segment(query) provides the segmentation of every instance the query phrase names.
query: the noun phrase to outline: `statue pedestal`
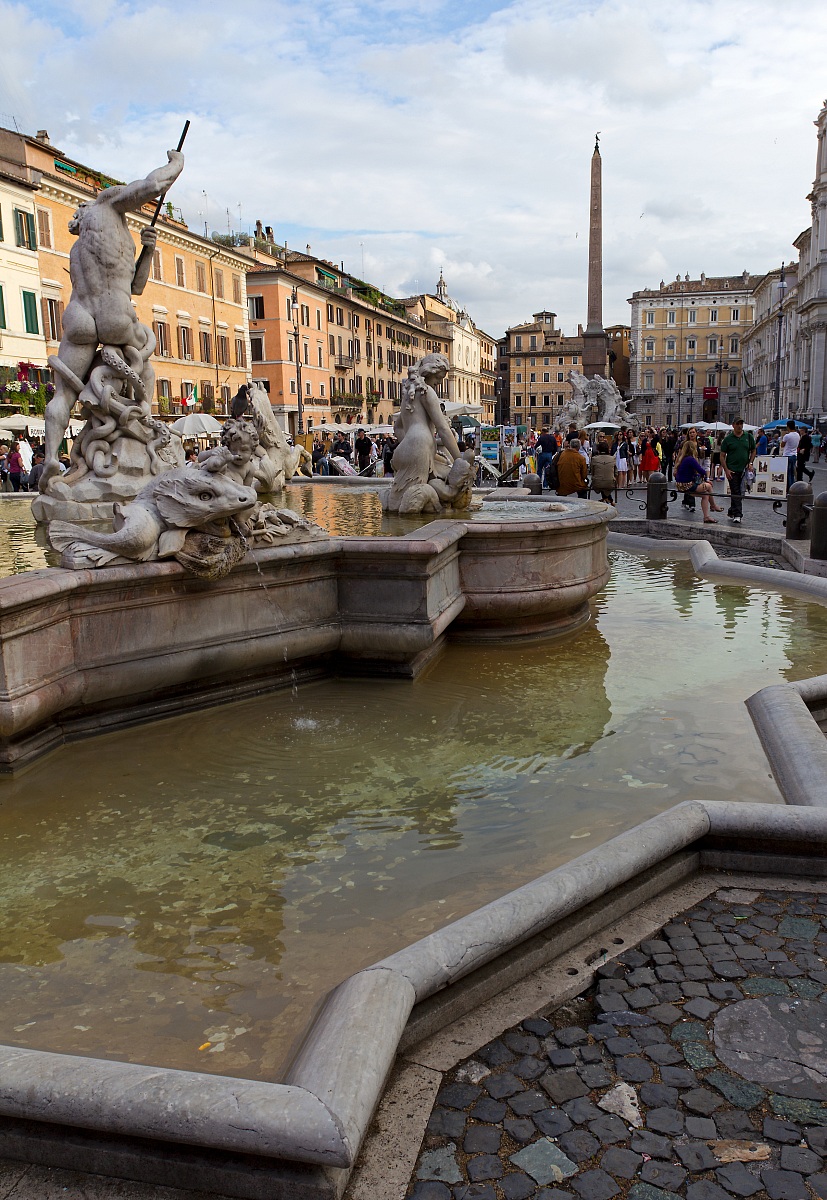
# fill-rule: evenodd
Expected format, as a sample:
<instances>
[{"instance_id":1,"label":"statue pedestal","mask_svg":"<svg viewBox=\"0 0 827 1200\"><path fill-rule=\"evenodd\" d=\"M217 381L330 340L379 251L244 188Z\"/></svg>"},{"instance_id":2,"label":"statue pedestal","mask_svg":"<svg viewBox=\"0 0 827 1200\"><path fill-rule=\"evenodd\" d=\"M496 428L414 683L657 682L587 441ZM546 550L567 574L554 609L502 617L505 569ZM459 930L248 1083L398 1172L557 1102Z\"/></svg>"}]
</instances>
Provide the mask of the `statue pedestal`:
<instances>
[{"instance_id":1,"label":"statue pedestal","mask_svg":"<svg viewBox=\"0 0 827 1200\"><path fill-rule=\"evenodd\" d=\"M32 502L32 513L38 523L47 523L53 520L64 520L76 523L86 523L112 520L114 502L125 504L131 501L153 477L151 460L146 445L134 438L122 437L113 442L112 461L117 467L112 474L103 476L90 472L78 478L73 472L52 479L46 492L38 495ZM156 466L160 466L159 474L184 464L183 448L180 439L174 438L157 459Z\"/></svg>"}]
</instances>

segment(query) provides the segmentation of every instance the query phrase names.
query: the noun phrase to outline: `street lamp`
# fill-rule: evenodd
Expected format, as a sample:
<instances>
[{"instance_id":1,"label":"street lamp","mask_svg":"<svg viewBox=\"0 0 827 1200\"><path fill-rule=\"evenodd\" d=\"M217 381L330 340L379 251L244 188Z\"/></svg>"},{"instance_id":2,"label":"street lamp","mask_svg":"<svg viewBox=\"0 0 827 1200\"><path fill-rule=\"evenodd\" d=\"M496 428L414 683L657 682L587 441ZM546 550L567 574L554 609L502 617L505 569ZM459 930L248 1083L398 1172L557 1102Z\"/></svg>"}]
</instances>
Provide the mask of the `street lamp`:
<instances>
[{"instance_id":1,"label":"street lamp","mask_svg":"<svg viewBox=\"0 0 827 1200\"><path fill-rule=\"evenodd\" d=\"M784 297L787 286L785 279L785 264L782 262L778 286L779 294L777 345L776 369L774 393L774 413L772 418L776 421L780 419L781 398L781 367L783 312Z\"/></svg>"},{"instance_id":2,"label":"street lamp","mask_svg":"<svg viewBox=\"0 0 827 1200\"><path fill-rule=\"evenodd\" d=\"M291 308L295 347L296 370L298 399L297 414L297 432L300 436L304 434L303 410L302 379L300 349L299 320L299 307L297 287L295 285L292 291Z\"/></svg>"},{"instance_id":3,"label":"street lamp","mask_svg":"<svg viewBox=\"0 0 827 1200\"><path fill-rule=\"evenodd\" d=\"M680 428L681 422L681 406L682 388L680 382L679 382L677 390L677 417L676 424L677 428Z\"/></svg>"}]
</instances>

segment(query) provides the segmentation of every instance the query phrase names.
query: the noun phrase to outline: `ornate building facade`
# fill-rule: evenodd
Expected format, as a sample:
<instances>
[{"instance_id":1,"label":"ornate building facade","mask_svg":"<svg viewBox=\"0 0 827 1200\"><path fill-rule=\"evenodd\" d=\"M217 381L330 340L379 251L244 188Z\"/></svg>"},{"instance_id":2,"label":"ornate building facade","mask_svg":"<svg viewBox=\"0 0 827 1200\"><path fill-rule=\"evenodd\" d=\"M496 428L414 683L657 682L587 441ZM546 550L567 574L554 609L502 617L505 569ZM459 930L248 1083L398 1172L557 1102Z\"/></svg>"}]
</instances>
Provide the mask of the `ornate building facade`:
<instances>
[{"instance_id":1,"label":"ornate building facade","mask_svg":"<svg viewBox=\"0 0 827 1200\"><path fill-rule=\"evenodd\" d=\"M501 386L501 394L507 398L507 423L538 429L556 423L558 414L571 398L572 392L569 376L571 368L582 372L583 340L581 327L577 336L567 338L556 325L556 313L544 310L533 315L532 321L509 327L500 345L500 378L508 381Z\"/></svg>"}]
</instances>

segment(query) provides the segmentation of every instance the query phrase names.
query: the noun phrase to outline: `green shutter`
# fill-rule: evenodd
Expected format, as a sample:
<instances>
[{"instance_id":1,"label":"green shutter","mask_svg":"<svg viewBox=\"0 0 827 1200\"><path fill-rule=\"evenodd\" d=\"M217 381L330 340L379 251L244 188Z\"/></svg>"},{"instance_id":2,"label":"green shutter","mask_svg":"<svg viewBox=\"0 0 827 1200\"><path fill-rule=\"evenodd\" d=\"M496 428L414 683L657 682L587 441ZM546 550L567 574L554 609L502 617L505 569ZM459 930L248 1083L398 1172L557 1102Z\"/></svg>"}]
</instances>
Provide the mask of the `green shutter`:
<instances>
[{"instance_id":1,"label":"green shutter","mask_svg":"<svg viewBox=\"0 0 827 1200\"><path fill-rule=\"evenodd\" d=\"M14 209L15 238L17 246L25 246L24 213L18 209Z\"/></svg>"},{"instance_id":2,"label":"green shutter","mask_svg":"<svg viewBox=\"0 0 827 1200\"><path fill-rule=\"evenodd\" d=\"M39 334L40 330L39 326L36 295L32 292L22 291L24 314L24 320L26 332L32 334Z\"/></svg>"},{"instance_id":3,"label":"green shutter","mask_svg":"<svg viewBox=\"0 0 827 1200\"><path fill-rule=\"evenodd\" d=\"M7 328L6 322L4 302L4 297L2 285L0 285L0 329L4 329Z\"/></svg>"},{"instance_id":4,"label":"green shutter","mask_svg":"<svg viewBox=\"0 0 827 1200\"><path fill-rule=\"evenodd\" d=\"M28 239L27 244L29 249L36 250L38 245L34 213L26 212L25 215L28 233Z\"/></svg>"}]
</instances>

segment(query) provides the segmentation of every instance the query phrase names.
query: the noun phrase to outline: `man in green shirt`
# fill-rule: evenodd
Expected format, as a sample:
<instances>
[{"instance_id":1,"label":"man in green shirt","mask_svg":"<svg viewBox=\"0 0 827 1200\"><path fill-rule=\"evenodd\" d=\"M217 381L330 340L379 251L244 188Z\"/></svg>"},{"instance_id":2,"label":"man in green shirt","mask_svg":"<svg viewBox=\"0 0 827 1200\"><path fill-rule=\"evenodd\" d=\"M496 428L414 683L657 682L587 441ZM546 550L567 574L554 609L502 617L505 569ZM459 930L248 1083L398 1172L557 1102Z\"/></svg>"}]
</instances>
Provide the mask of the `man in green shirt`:
<instances>
[{"instance_id":1,"label":"man in green shirt","mask_svg":"<svg viewBox=\"0 0 827 1200\"><path fill-rule=\"evenodd\" d=\"M742 505L744 472L751 466L755 456L756 444L752 433L745 433L743 418L738 417L733 420L733 430L726 434L721 445L721 464L730 487L730 507L727 514L734 523L740 524L742 520Z\"/></svg>"}]
</instances>

